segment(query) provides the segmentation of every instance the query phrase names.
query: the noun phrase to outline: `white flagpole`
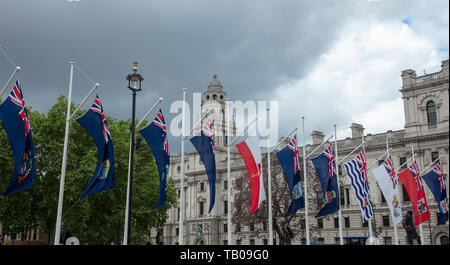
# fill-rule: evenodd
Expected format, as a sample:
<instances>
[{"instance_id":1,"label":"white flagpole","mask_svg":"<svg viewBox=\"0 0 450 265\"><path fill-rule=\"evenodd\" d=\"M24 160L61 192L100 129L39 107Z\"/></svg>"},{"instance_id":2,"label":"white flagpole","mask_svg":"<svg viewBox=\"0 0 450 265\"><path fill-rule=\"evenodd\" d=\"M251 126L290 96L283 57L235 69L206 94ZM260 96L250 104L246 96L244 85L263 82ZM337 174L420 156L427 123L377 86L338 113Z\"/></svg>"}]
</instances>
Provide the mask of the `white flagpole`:
<instances>
[{"instance_id":1,"label":"white flagpole","mask_svg":"<svg viewBox=\"0 0 450 265\"><path fill-rule=\"evenodd\" d=\"M305 209L305 216L306 236L306 244L310 246L310 236L309 225L308 204L307 181L306 159L306 154L305 133L305 127L304 122L305 118L306 117L302 116L302 122L303 152L303 167L304 185L304 189Z\"/></svg>"},{"instance_id":2,"label":"white flagpole","mask_svg":"<svg viewBox=\"0 0 450 265\"><path fill-rule=\"evenodd\" d=\"M227 204L228 208L227 215L227 225L228 245L232 245L232 233L231 206L231 181L230 170L231 172L230 165L230 145L231 141L230 120L230 101L226 101L226 111L227 133L227 185Z\"/></svg>"},{"instance_id":3,"label":"white flagpole","mask_svg":"<svg viewBox=\"0 0 450 265\"><path fill-rule=\"evenodd\" d=\"M337 176L337 181L338 191L340 194L339 173L338 152L337 145L337 136L336 123L334 126L335 150L335 156ZM344 245L343 237L342 224L342 214L340 202L339 203L339 208L338 215L339 227L340 245Z\"/></svg>"},{"instance_id":4,"label":"white flagpole","mask_svg":"<svg viewBox=\"0 0 450 265\"><path fill-rule=\"evenodd\" d=\"M126 202L125 215L124 228L123 245L128 245L128 225L129 219L128 221L129 204L129 200L130 184L131 164L131 153L132 145L131 147L132 142L131 137L132 137L130 133L130 139L129 158L128 172L127 189Z\"/></svg>"},{"instance_id":5,"label":"white flagpole","mask_svg":"<svg viewBox=\"0 0 450 265\"><path fill-rule=\"evenodd\" d=\"M421 245L424 245L424 240L423 231L422 224L420 224L419 227L420 233ZM414 151L413 144L411 144L411 151L413 155L414 153ZM420 178L420 172L418 177L417 175L418 178ZM419 180L420 182L420 179Z\"/></svg>"},{"instance_id":6,"label":"white flagpole","mask_svg":"<svg viewBox=\"0 0 450 265\"><path fill-rule=\"evenodd\" d=\"M394 224L394 228L395 242L396 245L399 245L398 238L397 224ZM386 148L388 152L388 156L389 154L389 142L387 136L386 139ZM394 175L394 179L396 178L395 174L395 170L393 173ZM397 185L395 188L397 189Z\"/></svg>"},{"instance_id":7,"label":"white flagpole","mask_svg":"<svg viewBox=\"0 0 450 265\"><path fill-rule=\"evenodd\" d=\"M271 184L271 167L270 156L271 154L270 149L271 151L270 144L270 127L268 130L267 142L268 158L267 157L268 165L268 204L269 224L269 245L273 245L273 241L272 212L272 205ZM270 108L267 108L267 125L269 122Z\"/></svg>"},{"instance_id":8,"label":"white flagpole","mask_svg":"<svg viewBox=\"0 0 450 265\"><path fill-rule=\"evenodd\" d=\"M54 245L59 245L60 243L61 222L64 192L65 176L66 172L66 168L67 154L69 134L70 123L71 97L72 93L73 73L73 69L76 62L72 61L70 63L69 93L68 94L66 119L64 144L62 166L60 180L59 196L57 212L56 228L55 231Z\"/></svg>"},{"instance_id":9,"label":"white flagpole","mask_svg":"<svg viewBox=\"0 0 450 265\"><path fill-rule=\"evenodd\" d=\"M0 93L0 99L1 97L6 90L10 85L13 80L18 72L21 68L18 66L16 66L15 70L8 80L3 88Z\"/></svg>"},{"instance_id":10,"label":"white flagpole","mask_svg":"<svg viewBox=\"0 0 450 265\"><path fill-rule=\"evenodd\" d=\"M183 88L183 98L182 113L182 117L181 148L181 173L180 194L180 207L179 228L179 245L184 245L184 223L183 225L184 219L184 140L185 134L184 136L185 126L185 100L187 88Z\"/></svg>"}]
</instances>

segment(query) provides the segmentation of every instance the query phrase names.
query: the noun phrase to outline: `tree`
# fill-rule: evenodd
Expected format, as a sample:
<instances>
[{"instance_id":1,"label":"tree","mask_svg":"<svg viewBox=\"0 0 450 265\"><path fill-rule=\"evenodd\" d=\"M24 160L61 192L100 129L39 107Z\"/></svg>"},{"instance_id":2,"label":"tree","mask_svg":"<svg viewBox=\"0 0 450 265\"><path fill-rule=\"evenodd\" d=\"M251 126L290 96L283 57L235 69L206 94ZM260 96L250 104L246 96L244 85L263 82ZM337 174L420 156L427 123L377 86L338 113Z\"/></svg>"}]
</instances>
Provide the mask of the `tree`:
<instances>
[{"instance_id":1,"label":"tree","mask_svg":"<svg viewBox=\"0 0 450 265\"><path fill-rule=\"evenodd\" d=\"M92 178L97 162L97 150L94 142L86 130L75 121L71 121L64 193L62 230L80 239L81 244L103 244L120 243L123 237L129 154L129 121L116 120L108 116L107 121L114 145L115 161L115 174L116 188L100 192L82 199L80 197ZM3 234L11 235L16 231L26 229L31 226L36 227L43 233L48 244L53 243L58 200L67 104L65 97L60 96L57 103L45 114L29 111L36 156L36 174L34 187L7 197L0 198L0 221L2 225ZM165 220L167 210L176 203L175 189L170 183L166 206L154 211L159 195L159 176L152 152L144 140L140 148L136 151L133 190L133 208L131 241L136 244L144 244L147 240L148 231L153 227L161 226L161 220ZM4 130L0 126L0 175L11 176L12 172L11 150ZM0 182L0 189L5 189L9 178L1 177ZM77 117L81 116L86 110L76 113ZM72 103L72 112L76 108ZM137 132L137 138L143 138Z\"/></svg>"},{"instance_id":2,"label":"tree","mask_svg":"<svg viewBox=\"0 0 450 265\"><path fill-rule=\"evenodd\" d=\"M282 225L284 221L290 227L298 241L302 238L306 238L306 229L304 225L304 208L286 218L285 216L290 204L290 195L289 188L282 169L274 152L271 154L272 214L272 222L274 234L278 238L281 245L287 244L288 240L287 235L283 230ZM249 214L251 197L249 176L246 170L241 171L241 174L233 181L233 189L237 191L234 195L232 218L233 223L239 224L268 224L268 201L267 154L263 154L262 159L263 163L264 184L266 195L266 199L255 213ZM310 233L311 239L317 238L317 226L311 222L319 209L317 201L322 201L321 194L316 192L318 186L320 186L315 170L311 163L307 161L308 191L308 199L309 205L308 210ZM267 233L264 229L265 225L260 225L255 231L256 237L260 237L261 232ZM303 160L300 156L301 169L300 167L302 185L304 185L303 168Z\"/></svg>"}]
</instances>

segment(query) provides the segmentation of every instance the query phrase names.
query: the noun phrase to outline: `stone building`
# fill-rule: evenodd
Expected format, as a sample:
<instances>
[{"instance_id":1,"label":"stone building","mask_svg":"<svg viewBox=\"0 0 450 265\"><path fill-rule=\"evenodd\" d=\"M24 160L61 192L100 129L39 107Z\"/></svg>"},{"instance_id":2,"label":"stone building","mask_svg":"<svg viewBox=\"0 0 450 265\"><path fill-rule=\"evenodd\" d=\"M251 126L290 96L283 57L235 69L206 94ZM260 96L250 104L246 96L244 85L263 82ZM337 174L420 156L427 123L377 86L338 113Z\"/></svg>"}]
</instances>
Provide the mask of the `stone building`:
<instances>
[{"instance_id":1,"label":"stone building","mask_svg":"<svg viewBox=\"0 0 450 265\"><path fill-rule=\"evenodd\" d=\"M404 104L405 122L404 129L377 134L365 133L363 125L354 123L351 126L352 136L337 141L339 159L344 157L360 144L364 135L367 164L382 163L384 157L376 161L386 150L386 141L388 141L391 155L394 161L394 165L398 167L411 157L411 146L413 146L419 168L423 169L439 156L444 173L448 177L449 159L449 60L444 60L439 72L417 76L414 70L408 69L401 72L403 84L400 90ZM227 163L226 138L215 138L217 181L215 206L211 213L207 212L209 204L209 187L207 177L199 156L195 151L185 154L185 191L184 244L197 244L196 225L201 225L203 232L203 240L205 244L227 245L227 190L232 186L227 181ZM367 223L362 223L361 213L344 167L340 165L341 201L343 236L346 244L364 242L369 234ZM373 230L381 244L394 244L394 228L388 207L370 169L368 173L372 200L374 204ZM224 135L226 127L223 117L226 95L222 85L215 74L213 79L209 84L202 103L202 114L210 107L214 108L213 120L216 134ZM449 224L437 226L438 207L428 187L424 184L431 215L430 221L422 225L425 244L448 244ZM307 220L316 227L314 231L315 243L332 244L339 244L338 214L336 213L317 219L311 217ZM164 244L178 244L178 232L179 208L173 208L168 211L169 217L164 227L163 238ZM237 233L233 223L233 244L268 244L268 232L262 236L252 237L253 227L242 227ZM180 195L180 156L172 156L170 166L170 177ZM245 167L239 154L234 147L231 152L231 179L236 178ZM319 131L312 131L312 144L305 146L308 154L324 141L324 134ZM412 207L409 198L400 183L400 199L403 214ZM406 233L400 223L397 227L399 243L406 244ZM293 244L305 244L306 240L299 235L293 238ZM297 212L298 218L304 218L304 209ZM264 227L263 232L268 230L265 224L256 224ZM351 160L354 155L350 155L345 162ZM447 177L447 193L449 186ZM217 129L224 133L217 133Z\"/></svg>"}]
</instances>

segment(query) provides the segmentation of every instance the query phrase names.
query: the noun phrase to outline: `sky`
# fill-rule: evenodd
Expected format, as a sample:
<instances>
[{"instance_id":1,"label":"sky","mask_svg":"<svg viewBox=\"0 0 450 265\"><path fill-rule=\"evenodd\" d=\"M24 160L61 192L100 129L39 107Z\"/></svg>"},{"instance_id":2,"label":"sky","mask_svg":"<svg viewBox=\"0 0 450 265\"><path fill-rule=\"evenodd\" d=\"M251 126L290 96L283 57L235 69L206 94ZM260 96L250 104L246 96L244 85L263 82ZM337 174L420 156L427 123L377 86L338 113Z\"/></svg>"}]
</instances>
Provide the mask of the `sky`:
<instances>
[{"instance_id":1,"label":"sky","mask_svg":"<svg viewBox=\"0 0 450 265\"><path fill-rule=\"evenodd\" d=\"M76 61L72 99L77 105L96 82L100 83L99 94L106 114L117 119L130 119L132 94L127 87L126 75L132 72L132 61L138 61L139 72L144 78L143 91L138 92L136 112L137 118L142 117L159 97L164 97L162 107L168 122L179 113L169 113L172 102L182 99L182 88L187 88L187 102L192 103L192 93L205 91L215 72L231 100L278 101L278 136L284 136L295 127L301 128L301 116L305 116L306 143L311 142L310 133L314 130L322 131L327 136L333 133L333 124L337 125L338 140L351 136L350 124L355 123L363 124L366 135L404 129L404 114L401 96L401 70L414 69L418 75L440 71L441 61L449 59L449 2L442 0L341 0L300 1L296 0L230 0L226 1L212 0L88 0L71 1L67 0L2 0L0 4L0 46L9 58L0 53L0 85L5 84L17 64L21 69L19 76L26 102L34 110L45 112L55 104L58 96L68 94L70 60ZM180 138L169 137L173 155L179 153Z\"/></svg>"}]
</instances>

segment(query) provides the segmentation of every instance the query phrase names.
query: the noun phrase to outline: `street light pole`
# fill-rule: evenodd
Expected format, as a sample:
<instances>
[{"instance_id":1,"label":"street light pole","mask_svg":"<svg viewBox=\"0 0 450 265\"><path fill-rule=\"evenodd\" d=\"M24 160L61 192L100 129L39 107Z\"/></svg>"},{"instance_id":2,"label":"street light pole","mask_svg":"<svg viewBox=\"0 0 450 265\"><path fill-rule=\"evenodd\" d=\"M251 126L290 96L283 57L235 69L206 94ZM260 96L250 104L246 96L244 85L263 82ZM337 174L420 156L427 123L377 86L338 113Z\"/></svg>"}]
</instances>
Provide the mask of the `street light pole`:
<instances>
[{"instance_id":1,"label":"street light pole","mask_svg":"<svg viewBox=\"0 0 450 265\"><path fill-rule=\"evenodd\" d=\"M131 220L132 206L132 196L133 174L134 161L135 141L135 117L136 99L137 91L141 91L141 83L144 78L139 74L137 74L137 62L133 62L133 74L129 74L126 78L129 82L128 87L132 92L132 119L130 128L131 134L130 160L129 167L129 172L127 205L126 224L126 236L124 239L124 244L131 245L131 226L132 218Z\"/></svg>"}]
</instances>

